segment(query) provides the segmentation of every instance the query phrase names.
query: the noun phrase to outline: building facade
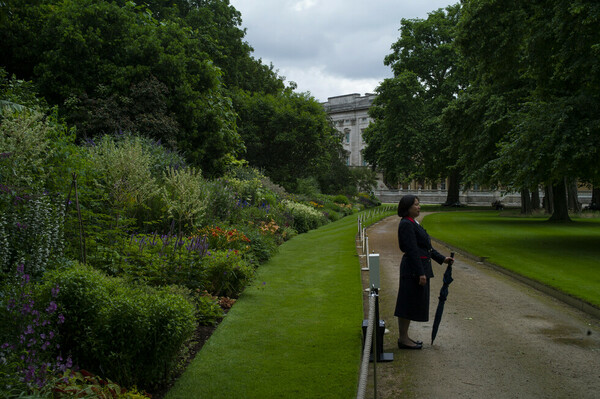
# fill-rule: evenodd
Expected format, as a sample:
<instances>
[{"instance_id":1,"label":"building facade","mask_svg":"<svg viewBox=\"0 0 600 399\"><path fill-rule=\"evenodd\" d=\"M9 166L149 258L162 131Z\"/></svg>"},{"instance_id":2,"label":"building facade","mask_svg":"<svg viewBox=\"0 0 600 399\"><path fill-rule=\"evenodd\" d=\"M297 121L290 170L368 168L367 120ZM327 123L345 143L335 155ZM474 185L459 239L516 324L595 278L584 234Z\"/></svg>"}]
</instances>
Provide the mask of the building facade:
<instances>
[{"instance_id":1,"label":"building facade","mask_svg":"<svg viewBox=\"0 0 600 399\"><path fill-rule=\"evenodd\" d=\"M333 97L329 97L327 102L322 103L337 130L341 132L343 147L347 152L346 164L352 167L363 166L367 166L362 152L366 145L363 138L363 133L371 121L367 112L377 95L368 93L363 96L356 93Z\"/></svg>"}]
</instances>

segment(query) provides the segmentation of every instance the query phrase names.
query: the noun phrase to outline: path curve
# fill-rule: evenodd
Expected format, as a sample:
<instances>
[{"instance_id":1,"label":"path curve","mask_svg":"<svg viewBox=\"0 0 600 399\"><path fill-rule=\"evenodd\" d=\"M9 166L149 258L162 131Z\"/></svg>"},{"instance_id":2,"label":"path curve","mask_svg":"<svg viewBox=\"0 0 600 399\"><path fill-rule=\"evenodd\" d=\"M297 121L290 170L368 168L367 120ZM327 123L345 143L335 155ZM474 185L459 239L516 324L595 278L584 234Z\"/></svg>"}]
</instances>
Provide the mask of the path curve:
<instances>
[{"instance_id":1,"label":"path curve","mask_svg":"<svg viewBox=\"0 0 600 399\"><path fill-rule=\"evenodd\" d=\"M396 343L398 334L397 320L393 315L398 285L399 262L402 255L397 243L397 226L400 218L395 216L382 220L368 229L369 253L379 253L381 272L380 315L389 331L384 340L384 351L394 353L394 362L377 364L378 398L441 398L445 399L488 398L600 398L600 320L582 312L484 265L457 254L453 272L454 281L450 286L450 292L441 325L434 346L430 345L431 329L439 291L445 266L433 264L436 277L432 280L430 322L411 324L411 337L426 342L420 351L399 350ZM374 398L372 367L366 398ZM449 254L450 250L434 242L434 247L443 254ZM363 272L364 287L368 287L368 272ZM368 304L366 293L363 303Z\"/></svg>"}]
</instances>

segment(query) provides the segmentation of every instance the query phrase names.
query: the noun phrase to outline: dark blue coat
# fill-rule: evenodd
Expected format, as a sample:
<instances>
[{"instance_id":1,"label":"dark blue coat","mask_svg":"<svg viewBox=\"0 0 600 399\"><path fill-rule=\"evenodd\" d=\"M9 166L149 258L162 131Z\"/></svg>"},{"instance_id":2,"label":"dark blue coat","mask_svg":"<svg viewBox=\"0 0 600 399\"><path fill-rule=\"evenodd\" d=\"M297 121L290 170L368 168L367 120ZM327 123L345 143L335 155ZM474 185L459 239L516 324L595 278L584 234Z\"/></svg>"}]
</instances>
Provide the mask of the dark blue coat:
<instances>
[{"instance_id":1,"label":"dark blue coat","mask_svg":"<svg viewBox=\"0 0 600 399\"><path fill-rule=\"evenodd\" d=\"M424 275L431 279L434 276L431 264L432 258L441 265L446 257L432 248L430 237L422 226L409 217L405 217L400 220L398 231L398 235L399 247L404 254L400 266L400 278L413 277L417 277Z\"/></svg>"}]
</instances>

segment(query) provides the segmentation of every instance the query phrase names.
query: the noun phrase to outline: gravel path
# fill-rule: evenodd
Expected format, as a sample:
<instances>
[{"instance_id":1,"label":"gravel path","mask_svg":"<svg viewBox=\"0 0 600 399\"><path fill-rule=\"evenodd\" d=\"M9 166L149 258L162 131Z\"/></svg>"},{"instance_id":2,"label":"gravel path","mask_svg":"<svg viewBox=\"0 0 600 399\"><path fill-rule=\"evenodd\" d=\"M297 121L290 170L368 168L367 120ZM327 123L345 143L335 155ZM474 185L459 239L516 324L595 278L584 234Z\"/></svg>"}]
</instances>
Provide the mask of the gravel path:
<instances>
[{"instance_id":1,"label":"gravel path","mask_svg":"<svg viewBox=\"0 0 600 399\"><path fill-rule=\"evenodd\" d=\"M379 253L381 270L380 315L389 331L384 340L384 351L394 353L394 362L377 363L377 398L439 398L443 399L490 398L600 398L600 320L574 309L511 278L488 267L456 254L450 291L443 318L434 345L430 345L432 324L445 265L441 266L434 262L434 277L431 289L430 321L426 323L412 323L409 331L411 338L425 341L423 350L398 350L397 345L397 320L393 315L397 291L399 266L401 255L397 242L398 217L390 217L368 228L369 252ZM372 366L366 398L374 398ZM449 254L450 250L442 246L433 244L442 254ZM368 287L368 272L363 272L363 281ZM369 301L365 293L365 309Z\"/></svg>"}]
</instances>

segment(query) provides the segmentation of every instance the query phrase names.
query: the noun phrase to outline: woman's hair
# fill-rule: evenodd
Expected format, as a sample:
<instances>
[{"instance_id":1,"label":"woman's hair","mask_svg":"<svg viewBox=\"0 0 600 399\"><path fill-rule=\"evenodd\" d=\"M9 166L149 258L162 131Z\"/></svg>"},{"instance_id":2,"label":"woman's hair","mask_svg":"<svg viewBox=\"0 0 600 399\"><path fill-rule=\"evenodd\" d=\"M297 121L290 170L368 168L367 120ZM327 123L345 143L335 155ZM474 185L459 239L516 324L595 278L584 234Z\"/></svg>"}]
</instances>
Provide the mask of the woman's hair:
<instances>
[{"instance_id":1,"label":"woman's hair","mask_svg":"<svg viewBox=\"0 0 600 399\"><path fill-rule=\"evenodd\" d=\"M408 211L410 207L414 204L415 200L420 200L417 196L410 194L406 195L401 198L398 204L398 216L403 217L409 216L408 215Z\"/></svg>"}]
</instances>

